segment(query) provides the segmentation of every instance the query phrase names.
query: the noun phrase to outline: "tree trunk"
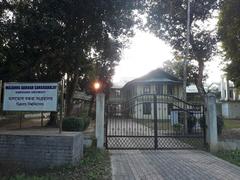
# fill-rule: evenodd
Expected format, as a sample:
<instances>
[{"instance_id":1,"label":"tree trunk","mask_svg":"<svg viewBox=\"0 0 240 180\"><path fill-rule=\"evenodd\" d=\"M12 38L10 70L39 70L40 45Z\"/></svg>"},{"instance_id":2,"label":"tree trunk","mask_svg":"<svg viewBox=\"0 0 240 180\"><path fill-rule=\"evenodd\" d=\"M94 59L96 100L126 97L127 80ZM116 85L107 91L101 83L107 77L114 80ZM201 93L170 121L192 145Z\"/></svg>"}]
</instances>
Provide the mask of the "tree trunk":
<instances>
[{"instance_id":1,"label":"tree trunk","mask_svg":"<svg viewBox=\"0 0 240 180\"><path fill-rule=\"evenodd\" d=\"M72 112L73 106L73 96L77 86L78 80L78 73L75 73L73 76L73 78L69 77L68 78L67 82L66 97L66 111L65 116L70 116Z\"/></svg>"},{"instance_id":2,"label":"tree trunk","mask_svg":"<svg viewBox=\"0 0 240 180\"><path fill-rule=\"evenodd\" d=\"M199 94L202 100L204 101L205 96L206 94L203 83L203 76L204 78L203 74L204 68L204 64L203 60L199 60L198 63L199 68L197 80L195 81L197 81L196 84Z\"/></svg>"},{"instance_id":3,"label":"tree trunk","mask_svg":"<svg viewBox=\"0 0 240 180\"><path fill-rule=\"evenodd\" d=\"M93 117L94 115L92 111L94 103L95 98L95 94L94 96L93 94L89 105L88 114L89 117L92 117L93 120L95 117Z\"/></svg>"},{"instance_id":4,"label":"tree trunk","mask_svg":"<svg viewBox=\"0 0 240 180\"><path fill-rule=\"evenodd\" d=\"M57 126L58 116L57 112L50 112L50 118L47 124L47 126L51 126L56 127Z\"/></svg>"}]
</instances>

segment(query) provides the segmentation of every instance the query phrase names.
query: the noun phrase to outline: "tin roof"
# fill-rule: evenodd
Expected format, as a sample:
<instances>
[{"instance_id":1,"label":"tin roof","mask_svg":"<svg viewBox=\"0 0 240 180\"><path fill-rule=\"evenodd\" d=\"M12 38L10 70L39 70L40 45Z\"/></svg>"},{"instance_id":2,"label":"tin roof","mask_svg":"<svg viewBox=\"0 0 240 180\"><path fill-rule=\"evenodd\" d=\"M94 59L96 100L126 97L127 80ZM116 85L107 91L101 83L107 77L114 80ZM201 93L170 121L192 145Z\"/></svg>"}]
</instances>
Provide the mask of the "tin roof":
<instances>
[{"instance_id":1,"label":"tin roof","mask_svg":"<svg viewBox=\"0 0 240 180\"><path fill-rule=\"evenodd\" d=\"M154 70L143 76L139 78L137 78L127 83L124 87L134 83L141 83L158 82L175 83L182 84L183 82L183 81L172 75L164 71L163 69L159 68L155 70Z\"/></svg>"}]
</instances>

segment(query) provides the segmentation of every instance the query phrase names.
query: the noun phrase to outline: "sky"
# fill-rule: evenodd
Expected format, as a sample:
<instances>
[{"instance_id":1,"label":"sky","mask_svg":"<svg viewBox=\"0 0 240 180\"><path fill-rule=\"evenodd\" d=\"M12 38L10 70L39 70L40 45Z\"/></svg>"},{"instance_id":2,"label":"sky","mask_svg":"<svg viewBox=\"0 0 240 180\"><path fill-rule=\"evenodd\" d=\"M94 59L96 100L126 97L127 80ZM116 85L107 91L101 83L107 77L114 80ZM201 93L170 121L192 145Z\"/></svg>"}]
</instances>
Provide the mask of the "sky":
<instances>
[{"instance_id":1,"label":"sky","mask_svg":"<svg viewBox=\"0 0 240 180\"><path fill-rule=\"evenodd\" d=\"M115 74L113 78L113 82L115 86L123 86L127 82L133 79L140 77L157 68L162 67L163 62L167 60L171 60L173 57L172 50L170 46L152 34L138 30L136 30L135 36L130 40L130 44L127 48L122 51L121 60L119 64L115 69ZM220 82L222 73L221 69L222 69L221 57L216 56L213 60L205 65L205 69L209 77L206 82L208 84Z\"/></svg>"}]
</instances>

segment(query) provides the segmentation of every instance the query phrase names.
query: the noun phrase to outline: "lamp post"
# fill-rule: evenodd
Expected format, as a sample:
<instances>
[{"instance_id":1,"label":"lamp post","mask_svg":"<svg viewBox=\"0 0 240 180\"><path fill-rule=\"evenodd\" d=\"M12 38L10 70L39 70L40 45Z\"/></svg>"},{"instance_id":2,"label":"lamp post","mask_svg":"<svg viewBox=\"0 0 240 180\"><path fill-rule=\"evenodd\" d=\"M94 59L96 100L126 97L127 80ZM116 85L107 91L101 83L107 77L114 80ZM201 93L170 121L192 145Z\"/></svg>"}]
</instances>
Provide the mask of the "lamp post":
<instances>
[{"instance_id":1,"label":"lamp post","mask_svg":"<svg viewBox=\"0 0 240 180\"><path fill-rule=\"evenodd\" d=\"M94 82L93 86L95 91L98 92L99 92L99 91L101 87L101 86L100 82L96 81L97 82Z\"/></svg>"},{"instance_id":2,"label":"lamp post","mask_svg":"<svg viewBox=\"0 0 240 180\"><path fill-rule=\"evenodd\" d=\"M60 135L62 133L62 129L63 115L65 112L65 105L64 100L65 86L65 82L67 79L67 74L66 72L64 76L61 80L61 98L60 113L60 120L59 127L59 131Z\"/></svg>"},{"instance_id":3,"label":"lamp post","mask_svg":"<svg viewBox=\"0 0 240 180\"><path fill-rule=\"evenodd\" d=\"M105 108L104 110L105 104L105 96L103 92L102 94L102 84L100 82L96 81L93 85L94 89L96 93L96 125L95 134L97 141L97 148L101 148L100 149L104 148L104 114Z\"/></svg>"}]
</instances>

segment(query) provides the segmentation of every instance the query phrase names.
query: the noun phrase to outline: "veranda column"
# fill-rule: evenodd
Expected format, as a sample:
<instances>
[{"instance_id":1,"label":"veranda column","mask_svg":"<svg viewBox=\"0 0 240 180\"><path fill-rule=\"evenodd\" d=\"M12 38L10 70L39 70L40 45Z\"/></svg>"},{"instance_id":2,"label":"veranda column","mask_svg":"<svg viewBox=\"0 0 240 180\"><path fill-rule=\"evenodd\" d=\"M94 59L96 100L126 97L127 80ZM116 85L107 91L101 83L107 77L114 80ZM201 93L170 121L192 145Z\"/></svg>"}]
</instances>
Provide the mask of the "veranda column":
<instances>
[{"instance_id":1,"label":"veranda column","mask_svg":"<svg viewBox=\"0 0 240 180\"><path fill-rule=\"evenodd\" d=\"M228 101L229 99L229 93L230 95L229 90L229 81L227 77L226 79L226 88L225 86L226 91L225 100Z\"/></svg>"},{"instance_id":2,"label":"veranda column","mask_svg":"<svg viewBox=\"0 0 240 180\"><path fill-rule=\"evenodd\" d=\"M96 98L96 128L95 133L97 141L97 148L101 148L100 149L104 148L104 113L105 109L104 111L105 101L105 94L103 93L97 93Z\"/></svg>"},{"instance_id":3,"label":"veranda column","mask_svg":"<svg viewBox=\"0 0 240 180\"><path fill-rule=\"evenodd\" d=\"M207 141L209 145L210 151L211 152L216 152L217 150L218 141L217 126L217 120L216 103L216 98L214 94L210 93L207 96L207 114L206 118L207 130Z\"/></svg>"}]
</instances>

